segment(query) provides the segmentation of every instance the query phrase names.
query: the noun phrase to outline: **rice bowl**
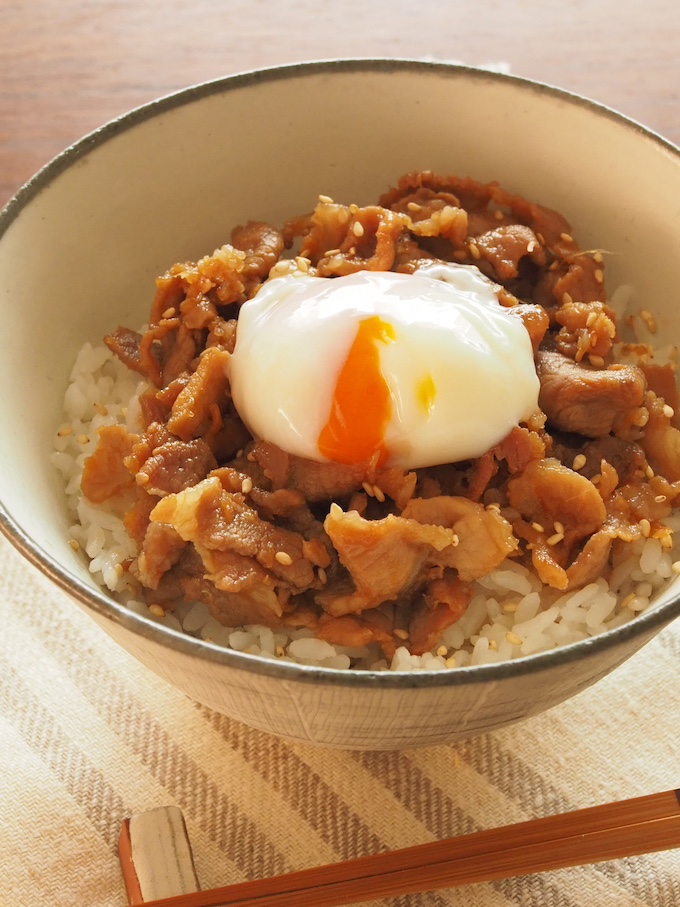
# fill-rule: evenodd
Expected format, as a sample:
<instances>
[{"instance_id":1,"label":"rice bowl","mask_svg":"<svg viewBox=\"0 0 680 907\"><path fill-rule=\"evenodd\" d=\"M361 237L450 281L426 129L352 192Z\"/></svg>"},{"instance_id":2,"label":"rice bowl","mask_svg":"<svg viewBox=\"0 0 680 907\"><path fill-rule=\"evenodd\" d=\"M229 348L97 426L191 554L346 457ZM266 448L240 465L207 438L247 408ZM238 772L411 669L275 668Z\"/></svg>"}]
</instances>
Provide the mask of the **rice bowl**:
<instances>
[{"instance_id":1,"label":"rice bowl","mask_svg":"<svg viewBox=\"0 0 680 907\"><path fill-rule=\"evenodd\" d=\"M644 237L633 250L624 210L614 224L610 213L621 198L621 182L635 171L642 200L636 199L635 217L655 226L656 234L672 236L669 186L679 179L677 151L639 127L582 100L517 79L453 67L390 61L315 64L242 77L191 91L120 121L54 164L4 211L0 264L8 292L27 301L23 314L9 313L5 384L18 372L17 350L25 349L27 311L36 321L46 279L71 291L53 298L60 314L50 338L38 338L30 366L32 377L8 404L16 433L4 442L3 528L23 552L141 661L198 700L257 727L299 740L368 749L423 745L466 737L538 713L594 682L643 645L679 612L674 591L662 590L658 604L624 625L597 632L608 616L591 615L595 634L577 643L498 664L480 664L458 670L346 671L260 658L166 628L152 617L138 616L101 593L67 540L71 519L60 505L61 484L39 466L45 463L69 371L83 343L102 336L114 321L138 324L146 306L137 294L140 276L150 281L170 262L218 246L226 215L212 207L197 217L198 230L172 216L178 202L159 210L170 186L189 186L192 200L205 199L204 174L226 180L227 172L243 166L240 150L226 140L227 123L254 103L262 104L291 149L286 197L273 192L277 171L258 153L244 182L259 180L275 199L264 214L278 223L321 185L337 197L370 197L384 182L386 166L393 176L416 164L414 143L402 142L403 132L368 100L394 90L405 101L418 86L418 102L407 108L419 123L434 122L455 84L466 89L457 93L460 171L476 158L480 176L501 179L518 190L567 211L585 244L605 244L618 252L612 268L615 283L631 285L657 317L660 343L672 343L680 334L675 313L666 302L677 278L672 265L649 268L658 246ZM334 168L309 180L307 160L296 161L297 130L276 117L293 100L330 94L336 114L359 83L370 88L357 125L365 152L363 176L340 175ZM163 157L154 146L164 129L175 135L203 118L225 130L219 156L210 148L190 164L180 146ZM519 136L534 134L501 160L488 141L493 111L522 109L513 122ZM588 136L588 171L574 183L555 179L554 173L572 166L559 148L566 148L565 133ZM19 289L12 263L29 249L38 249L39 267ZM126 270L106 264L104 274L82 262L97 262L96 249L118 247ZM70 299L92 299L92 286L103 276L102 304L70 318ZM246 190L232 195L229 224L244 219L252 210ZM155 215L138 228L152 238L144 249L128 229L140 208ZM453 136L445 135L439 150L431 150L432 166L440 166L451 152ZM78 236L78 255L65 254L53 231L58 223L58 234ZM329 140L330 123L320 127L319 143L305 151L318 161ZM26 469L39 478L26 499L17 479ZM520 578L505 576L515 598L530 596ZM609 154L614 147L623 172L610 175ZM653 545L638 554L649 569L656 556ZM237 645L267 647L268 642L235 636ZM574 169L587 151L578 145L569 150ZM201 613L184 616L200 637ZM64 349L57 368L50 367L53 348ZM67 200L75 194L81 201L67 216ZM112 365L83 362L86 372ZM592 211L594 186L603 202ZM534 137L540 123L546 124L540 144ZM529 601L521 623L533 620ZM332 125L346 135L342 116ZM130 176L129 160L143 162ZM89 167L75 166L86 155ZM219 629L208 625L206 637Z\"/></svg>"}]
</instances>

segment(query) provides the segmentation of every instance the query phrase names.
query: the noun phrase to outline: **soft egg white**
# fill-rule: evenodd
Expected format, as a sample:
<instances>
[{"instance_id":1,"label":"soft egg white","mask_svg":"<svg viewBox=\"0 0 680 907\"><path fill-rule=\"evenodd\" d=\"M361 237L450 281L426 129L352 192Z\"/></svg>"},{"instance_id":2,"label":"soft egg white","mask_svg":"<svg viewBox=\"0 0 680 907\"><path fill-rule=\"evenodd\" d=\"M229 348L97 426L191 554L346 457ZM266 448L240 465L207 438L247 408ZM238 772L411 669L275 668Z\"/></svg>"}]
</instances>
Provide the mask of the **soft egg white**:
<instances>
[{"instance_id":1,"label":"soft egg white","mask_svg":"<svg viewBox=\"0 0 680 907\"><path fill-rule=\"evenodd\" d=\"M308 459L358 463L379 455L381 464L416 468L480 457L538 409L539 386L530 339L522 321L499 303L495 286L474 267L432 264L412 274L363 271L340 278L289 276L270 278L253 298L240 307L235 350L230 362L230 383L235 408L253 435Z\"/></svg>"}]
</instances>

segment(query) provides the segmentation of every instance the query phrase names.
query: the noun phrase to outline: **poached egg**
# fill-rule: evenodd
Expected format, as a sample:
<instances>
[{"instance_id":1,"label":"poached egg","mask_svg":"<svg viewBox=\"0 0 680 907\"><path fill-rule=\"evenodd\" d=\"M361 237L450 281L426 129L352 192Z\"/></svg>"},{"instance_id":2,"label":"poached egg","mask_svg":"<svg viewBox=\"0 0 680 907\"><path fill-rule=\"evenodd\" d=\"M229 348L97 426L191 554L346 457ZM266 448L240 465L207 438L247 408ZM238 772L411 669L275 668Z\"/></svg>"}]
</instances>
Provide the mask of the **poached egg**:
<instances>
[{"instance_id":1,"label":"poached egg","mask_svg":"<svg viewBox=\"0 0 680 907\"><path fill-rule=\"evenodd\" d=\"M235 349L229 364L232 397L238 413L254 437L274 443L287 452L313 460L357 464L373 460L379 467L396 465L409 470L480 457L538 409L539 385L530 338L522 320L499 303L496 286L472 266L432 263L411 274L364 271L336 278L291 275L271 278L240 309Z\"/></svg>"}]
</instances>

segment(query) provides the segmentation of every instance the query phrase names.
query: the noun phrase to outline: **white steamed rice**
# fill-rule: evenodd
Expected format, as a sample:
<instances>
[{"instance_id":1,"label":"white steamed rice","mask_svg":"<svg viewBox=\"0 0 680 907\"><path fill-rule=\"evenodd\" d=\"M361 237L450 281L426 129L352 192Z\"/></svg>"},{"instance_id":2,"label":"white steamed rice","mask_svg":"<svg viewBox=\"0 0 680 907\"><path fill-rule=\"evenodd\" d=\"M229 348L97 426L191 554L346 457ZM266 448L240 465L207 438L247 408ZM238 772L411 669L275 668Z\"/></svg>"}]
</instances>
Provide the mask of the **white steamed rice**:
<instances>
[{"instance_id":1,"label":"white steamed rice","mask_svg":"<svg viewBox=\"0 0 680 907\"><path fill-rule=\"evenodd\" d=\"M396 671L433 670L500 662L544 651L606 632L625 623L650 607L655 595L680 568L677 551L663 548L659 538L644 538L628 546L624 559L615 562L608 581L603 577L581 589L563 593L542 585L538 578L520 565L510 561L474 584L475 590L466 614L446 630L434 652L414 657L402 646L388 664L377 647L356 648L334 646L316 638L307 630L282 632L259 626L224 628L202 603L189 603L167 613L158 605L145 606L122 564L137 553L134 544L127 534L120 516L109 504L94 506L81 496L80 480L85 459L93 453L97 443L97 430L105 425L123 423L132 431L140 431L137 397L145 386L104 346L86 345L81 349L73 368L64 401L64 421L55 436L52 463L63 475L72 523L70 529L71 545L86 552L92 577L131 609L170 627L233 649L268 658L338 669L353 668ZM680 529L680 515L675 514L666 521L671 529Z\"/></svg>"}]
</instances>

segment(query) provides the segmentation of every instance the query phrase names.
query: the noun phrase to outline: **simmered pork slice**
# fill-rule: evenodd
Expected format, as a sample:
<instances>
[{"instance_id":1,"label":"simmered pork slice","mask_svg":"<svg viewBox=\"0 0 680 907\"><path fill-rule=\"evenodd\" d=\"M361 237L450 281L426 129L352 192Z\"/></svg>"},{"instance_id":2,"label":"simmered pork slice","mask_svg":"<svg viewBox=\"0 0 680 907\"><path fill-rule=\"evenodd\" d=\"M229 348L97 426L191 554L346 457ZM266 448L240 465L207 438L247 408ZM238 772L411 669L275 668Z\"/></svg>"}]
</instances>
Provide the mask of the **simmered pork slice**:
<instances>
[{"instance_id":1,"label":"simmered pork slice","mask_svg":"<svg viewBox=\"0 0 680 907\"><path fill-rule=\"evenodd\" d=\"M230 355L227 351L217 347L209 347L201 355L196 369L185 386L181 389L173 405L167 427L182 440L186 441L203 436L217 417L221 423L220 406L224 403L228 388L227 372Z\"/></svg>"},{"instance_id":2,"label":"simmered pork slice","mask_svg":"<svg viewBox=\"0 0 680 907\"><path fill-rule=\"evenodd\" d=\"M460 619L467 609L471 596L471 588L460 580L453 570L444 570L443 576L429 581L424 596L416 603L411 616L408 629L409 635L407 645L410 652L417 655L434 650L445 630Z\"/></svg>"},{"instance_id":3,"label":"simmered pork slice","mask_svg":"<svg viewBox=\"0 0 680 907\"><path fill-rule=\"evenodd\" d=\"M449 240L456 249L464 244L468 234L468 213L460 206L457 198L452 194L444 191L438 192L425 186L421 186L397 199L390 209L408 216L410 222L409 229L415 236L441 236Z\"/></svg>"},{"instance_id":4,"label":"simmered pork slice","mask_svg":"<svg viewBox=\"0 0 680 907\"><path fill-rule=\"evenodd\" d=\"M254 509L248 506L243 495L225 490L218 476L211 476L182 492L162 498L151 513L150 521L167 523L173 527L185 541L194 543L210 573L218 572L212 563L220 552L230 552L253 560L273 576L277 583L299 592L310 588L316 580L312 562L303 555L304 540L301 535L262 520Z\"/></svg>"},{"instance_id":5,"label":"simmered pork slice","mask_svg":"<svg viewBox=\"0 0 680 907\"><path fill-rule=\"evenodd\" d=\"M303 537L302 554L315 566L325 568L330 567L332 548L323 530L323 525L314 515L300 492L289 489L266 490L253 484L252 477L231 467L220 467L212 472L210 476L216 476L227 491L241 492L249 503L265 521L269 522L282 520L286 527L295 531Z\"/></svg>"},{"instance_id":6,"label":"simmered pork slice","mask_svg":"<svg viewBox=\"0 0 680 907\"><path fill-rule=\"evenodd\" d=\"M178 562L187 544L172 527L164 523L152 523L148 525L136 563L133 571L137 576L142 585L149 589L156 589L163 575Z\"/></svg>"},{"instance_id":7,"label":"simmered pork slice","mask_svg":"<svg viewBox=\"0 0 680 907\"><path fill-rule=\"evenodd\" d=\"M680 429L673 426L672 421L675 412L669 408L663 399L650 395L648 402L649 419L645 427L643 439L641 443L647 457L654 468L670 482L680 481Z\"/></svg>"},{"instance_id":8,"label":"simmered pork slice","mask_svg":"<svg viewBox=\"0 0 680 907\"><path fill-rule=\"evenodd\" d=\"M552 458L531 462L521 475L508 481L508 497L511 506L522 515L514 524L515 532L528 542L534 567L543 582L555 588L566 589L570 583L591 575L593 569L598 569L609 553L605 523L607 516L605 504L597 488L585 477ZM574 562L570 576L568 567L580 543L591 536L581 554Z\"/></svg>"},{"instance_id":9,"label":"simmered pork slice","mask_svg":"<svg viewBox=\"0 0 680 907\"><path fill-rule=\"evenodd\" d=\"M104 337L104 343L128 368L139 373L145 377L148 377L145 366L140 356L140 344L143 336L135 330L120 326L112 332Z\"/></svg>"},{"instance_id":10,"label":"simmered pork slice","mask_svg":"<svg viewBox=\"0 0 680 907\"><path fill-rule=\"evenodd\" d=\"M394 636L395 624L395 608L391 605L383 605L358 613L344 614L337 617L327 613L321 615L316 632L317 637L335 645L361 648L377 642L387 659L392 659L398 644L403 644L403 640L399 640Z\"/></svg>"},{"instance_id":11,"label":"simmered pork slice","mask_svg":"<svg viewBox=\"0 0 680 907\"><path fill-rule=\"evenodd\" d=\"M169 440L157 447L140 467L136 476L136 482L149 493L161 497L170 494L174 494L196 484L207 476L210 471L216 468L217 464L210 448L202 438L189 441Z\"/></svg>"},{"instance_id":12,"label":"simmered pork slice","mask_svg":"<svg viewBox=\"0 0 680 907\"><path fill-rule=\"evenodd\" d=\"M565 537L559 541L568 551L578 542L601 528L607 516L605 504L597 488L586 478L553 458L531 461L522 473L508 482L508 496L510 504L529 523L542 527L547 538L557 534ZM558 533L555 523L561 528Z\"/></svg>"},{"instance_id":13,"label":"simmered pork slice","mask_svg":"<svg viewBox=\"0 0 680 907\"><path fill-rule=\"evenodd\" d=\"M316 633L320 638L339 646L362 647L377 643L388 660L392 659L398 646L405 646L413 654L420 655L435 648L445 629L457 621L465 611L471 596L471 589L460 581L453 571L446 571L443 576L430 582L425 595L420 595L414 604L388 603L358 613L333 616L327 613L320 618Z\"/></svg>"},{"instance_id":14,"label":"simmered pork slice","mask_svg":"<svg viewBox=\"0 0 680 907\"><path fill-rule=\"evenodd\" d=\"M365 610L405 595L422 581L428 565L447 560L458 541L455 532L441 526L423 525L414 520L406 519L391 514L380 520L365 520L355 511L344 512L338 504L333 504L324 523L324 527L355 587L346 590L331 588L315 596L316 600L327 612L336 616Z\"/></svg>"},{"instance_id":15,"label":"simmered pork slice","mask_svg":"<svg viewBox=\"0 0 680 907\"><path fill-rule=\"evenodd\" d=\"M246 292L249 296L267 276L279 259L284 249L284 239L280 232L265 222L249 221L244 225L236 227L232 232L231 240L235 249L245 253L242 274Z\"/></svg>"},{"instance_id":16,"label":"simmered pork slice","mask_svg":"<svg viewBox=\"0 0 680 907\"><path fill-rule=\"evenodd\" d=\"M461 580L469 582L490 572L517 549L518 543L512 532L512 527L496 508L487 508L464 497L452 496L440 496L431 498L413 498L401 514L404 518L418 522L424 526L443 527L452 532L458 540L455 546L447 550L445 558L437 561L456 570Z\"/></svg>"},{"instance_id":17,"label":"simmered pork slice","mask_svg":"<svg viewBox=\"0 0 680 907\"><path fill-rule=\"evenodd\" d=\"M260 441L248 453L249 460L258 464L272 485L274 490L286 488L300 492L308 502L314 502L345 499L361 488L365 482L392 498L401 509L412 495L416 484L416 474L393 466L377 471L367 470L366 464L348 465L328 461L318 462L289 454L270 442Z\"/></svg>"},{"instance_id":18,"label":"simmered pork slice","mask_svg":"<svg viewBox=\"0 0 680 907\"><path fill-rule=\"evenodd\" d=\"M603 575L607 566L615 534L610 530L604 529L598 531L588 538L583 548L566 570L567 584L567 589L579 588L595 581L598 577Z\"/></svg>"},{"instance_id":19,"label":"simmered pork slice","mask_svg":"<svg viewBox=\"0 0 680 907\"><path fill-rule=\"evenodd\" d=\"M270 442L258 442L249 453L248 457L258 464L272 484L274 490L286 488L299 491L307 501L314 502L342 498L361 488L365 473L364 465L350 466L328 462L318 462L291 455Z\"/></svg>"},{"instance_id":20,"label":"simmered pork slice","mask_svg":"<svg viewBox=\"0 0 680 907\"><path fill-rule=\"evenodd\" d=\"M532 459L542 459L546 451L545 442L538 433L522 426L515 426L504 439L471 464L468 474L469 483L467 497L474 501L480 500L490 482L498 471L500 462L505 461L508 471L511 475L523 470Z\"/></svg>"},{"instance_id":21,"label":"simmered pork slice","mask_svg":"<svg viewBox=\"0 0 680 907\"><path fill-rule=\"evenodd\" d=\"M183 557L177 574L185 600L199 600L207 605L216 619L225 626L238 627L250 624L257 624L274 627L280 627L284 610L277 591L274 577L254 560L231 551L211 551L200 546L190 547Z\"/></svg>"},{"instance_id":22,"label":"simmered pork slice","mask_svg":"<svg viewBox=\"0 0 680 907\"><path fill-rule=\"evenodd\" d=\"M166 387L189 370L199 350L199 332L190 330L184 323L180 323L177 329L165 335L161 342L162 375L161 380L162 386Z\"/></svg>"},{"instance_id":23,"label":"simmered pork slice","mask_svg":"<svg viewBox=\"0 0 680 907\"><path fill-rule=\"evenodd\" d=\"M212 474L218 477L223 486L227 491L242 492L246 498L250 499L257 508L269 521L278 517L289 518L306 505L304 497L300 492L288 489L278 489L274 491L267 491L254 485L252 477L232 467L221 467L214 470Z\"/></svg>"},{"instance_id":24,"label":"simmered pork slice","mask_svg":"<svg viewBox=\"0 0 680 907\"><path fill-rule=\"evenodd\" d=\"M474 243L482 257L490 263L497 278L502 281L511 279L518 275L519 263L522 258L528 257L539 265L545 264L546 258L545 253L535 234L529 227L518 224L511 224L496 227L474 238Z\"/></svg>"},{"instance_id":25,"label":"simmered pork slice","mask_svg":"<svg viewBox=\"0 0 680 907\"><path fill-rule=\"evenodd\" d=\"M615 312L597 298L590 302L574 301L566 291L560 306L553 313L555 321L562 326L554 338L555 346L558 351L579 362L586 357L592 363L594 358L607 356L610 352L617 333Z\"/></svg>"},{"instance_id":26,"label":"simmered pork slice","mask_svg":"<svg viewBox=\"0 0 680 907\"><path fill-rule=\"evenodd\" d=\"M620 483L624 484L633 478L636 473L643 474L648 466L642 447L638 442L628 441L612 436L608 436L590 442L578 450L586 459L586 463L577 470L589 479L596 475L601 473L603 461L610 464L616 471ZM569 460L562 458L565 465L571 465L578 452L574 449L571 453Z\"/></svg>"},{"instance_id":27,"label":"simmered pork slice","mask_svg":"<svg viewBox=\"0 0 680 907\"><path fill-rule=\"evenodd\" d=\"M440 497L427 499L411 499L401 516L389 515L381 520L365 520L355 511L343 512L339 505L333 505L324 523L324 527L354 585L354 589L338 591L332 588L317 595L316 599L326 611L336 615L364 610L405 595L427 579L431 567L447 567L455 569L464 582L477 578L495 567L518 546L510 525L496 509L487 509L464 498Z\"/></svg>"},{"instance_id":28,"label":"simmered pork slice","mask_svg":"<svg viewBox=\"0 0 680 907\"><path fill-rule=\"evenodd\" d=\"M506 309L511 314L520 318L523 322L529 335L534 353L536 353L549 327L549 317L543 306L526 303L519 303Z\"/></svg>"},{"instance_id":29,"label":"simmered pork slice","mask_svg":"<svg viewBox=\"0 0 680 907\"><path fill-rule=\"evenodd\" d=\"M309 231L303 238L299 254L309 259L316 265L318 276L341 276L354 273L361 270L386 271L391 269L395 261L397 244L409 221L407 217L379 206L370 206L354 209L326 202L320 202L313 213Z\"/></svg>"},{"instance_id":30,"label":"simmered pork slice","mask_svg":"<svg viewBox=\"0 0 680 907\"><path fill-rule=\"evenodd\" d=\"M131 452L139 440L139 436L128 432L123 425L102 426L98 431L99 439L93 454L85 460L81 481L81 489L86 498L93 503L101 503L116 495L133 487L132 476L124 464L124 460Z\"/></svg>"},{"instance_id":31,"label":"simmered pork slice","mask_svg":"<svg viewBox=\"0 0 680 907\"><path fill-rule=\"evenodd\" d=\"M549 351L539 351L536 358L537 370L540 382L539 405L547 417L549 425L558 430L579 434L591 438L597 438L629 429L644 401L646 383L644 375L640 369L631 365L619 365L598 369L576 362L560 353Z\"/></svg>"}]
</instances>

